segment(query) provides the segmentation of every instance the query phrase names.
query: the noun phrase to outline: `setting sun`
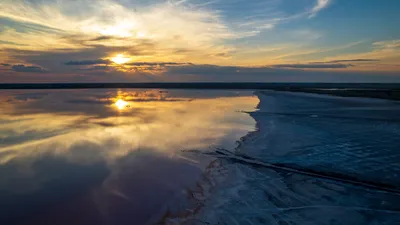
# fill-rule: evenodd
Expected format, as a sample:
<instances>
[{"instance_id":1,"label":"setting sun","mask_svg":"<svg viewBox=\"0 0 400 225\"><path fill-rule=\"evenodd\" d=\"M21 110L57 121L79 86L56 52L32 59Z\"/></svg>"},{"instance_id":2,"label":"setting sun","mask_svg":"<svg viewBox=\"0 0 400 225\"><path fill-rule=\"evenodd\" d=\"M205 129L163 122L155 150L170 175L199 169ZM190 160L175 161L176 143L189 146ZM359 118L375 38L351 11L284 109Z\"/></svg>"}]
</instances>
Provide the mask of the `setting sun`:
<instances>
[{"instance_id":1,"label":"setting sun","mask_svg":"<svg viewBox=\"0 0 400 225\"><path fill-rule=\"evenodd\" d=\"M128 62L132 59L122 54L117 54L115 57L111 58L111 62L112 61L117 64L123 64Z\"/></svg>"}]
</instances>

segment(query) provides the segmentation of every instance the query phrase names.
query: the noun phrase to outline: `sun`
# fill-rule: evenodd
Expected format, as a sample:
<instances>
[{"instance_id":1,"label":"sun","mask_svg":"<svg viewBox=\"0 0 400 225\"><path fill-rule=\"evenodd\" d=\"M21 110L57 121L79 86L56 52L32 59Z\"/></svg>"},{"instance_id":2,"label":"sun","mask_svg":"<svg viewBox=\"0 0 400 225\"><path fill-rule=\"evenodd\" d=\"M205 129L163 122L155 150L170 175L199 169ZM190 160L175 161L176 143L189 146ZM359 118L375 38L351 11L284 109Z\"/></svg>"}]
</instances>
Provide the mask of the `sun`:
<instances>
[{"instance_id":1,"label":"sun","mask_svg":"<svg viewBox=\"0 0 400 225\"><path fill-rule=\"evenodd\" d=\"M124 64L130 61L132 59L128 57L123 54L117 54L115 57L111 58L111 62L112 61L117 64Z\"/></svg>"},{"instance_id":2,"label":"sun","mask_svg":"<svg viewBox=\"0 0 400 225\"><path fill-rule=\"evenodd\" d=\"M129 103L121 99L119 99L115 102L115 106L120 110L124 109L124 108L128 107L129 104L127 104Z\"/></svg>"}]
</instances>

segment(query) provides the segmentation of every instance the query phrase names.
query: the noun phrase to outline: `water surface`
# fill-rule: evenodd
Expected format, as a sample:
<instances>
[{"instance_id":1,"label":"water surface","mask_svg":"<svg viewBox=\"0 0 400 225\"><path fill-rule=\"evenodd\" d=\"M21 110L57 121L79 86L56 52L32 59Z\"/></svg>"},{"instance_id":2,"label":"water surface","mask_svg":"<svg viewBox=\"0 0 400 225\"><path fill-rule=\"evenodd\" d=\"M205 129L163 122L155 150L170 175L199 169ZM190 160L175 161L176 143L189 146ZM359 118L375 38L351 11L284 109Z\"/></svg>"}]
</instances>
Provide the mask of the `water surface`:
<instances>
[{"instance_id":1,"label":"water surface","mask_svg":"<svg viewBox=\"0 0 400 225\"><path fill-rule=\"evenodd\" d=\"M106 89L102 90L24 90L0 91L0 220L8 224L144 224L155 223L167 212L184 208L191 191L201 179L204 170L214 159L206 156L187 154L181 150L207 150L218 147L232 149L236 147L236 141L254 129L255 121L244 111L254 111L259 99L250 92L220 91L196 91L130 90Z\"/></svg>"}]
</instances>

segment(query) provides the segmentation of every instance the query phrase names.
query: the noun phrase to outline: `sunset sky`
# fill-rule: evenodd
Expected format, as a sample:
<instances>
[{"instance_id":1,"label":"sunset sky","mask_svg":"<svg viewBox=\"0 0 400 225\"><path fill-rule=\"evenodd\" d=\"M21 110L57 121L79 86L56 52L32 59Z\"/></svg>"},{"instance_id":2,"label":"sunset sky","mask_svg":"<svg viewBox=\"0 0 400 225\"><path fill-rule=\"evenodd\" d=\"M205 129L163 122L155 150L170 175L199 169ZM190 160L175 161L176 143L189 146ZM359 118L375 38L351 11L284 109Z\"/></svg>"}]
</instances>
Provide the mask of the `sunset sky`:
<instances>
[{"instance_id":1,"label":"sunset sky","mask_svg":"<svg viewBox=\"0 0 400 225\"><path fill-rule=\"evenodd\" d=\"M400 82L400 0L168 0L21 0L0 0L0 82L183 82L192 81L273 82Z\"/></svg>"}]
</instances>

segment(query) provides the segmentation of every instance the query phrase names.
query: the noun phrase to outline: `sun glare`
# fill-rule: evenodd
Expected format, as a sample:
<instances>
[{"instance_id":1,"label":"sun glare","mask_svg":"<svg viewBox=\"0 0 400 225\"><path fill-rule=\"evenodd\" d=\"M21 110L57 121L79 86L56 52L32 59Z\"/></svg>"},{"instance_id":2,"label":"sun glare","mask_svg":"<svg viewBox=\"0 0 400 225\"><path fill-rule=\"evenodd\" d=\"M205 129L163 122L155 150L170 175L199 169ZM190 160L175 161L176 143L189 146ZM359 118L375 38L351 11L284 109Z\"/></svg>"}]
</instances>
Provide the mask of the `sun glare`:
<instances>
[{"instance_id":1,"label":"sun glare","mask_svg":"<svg viewBox=\"0 0 400 225\"><path fill-rule=\"evenodd\" d=\"M128 57L127 57L122 54L117 54L115 57L111 58L111 62L112 61L117 64L123 64L128 62L132 59Z\"/></svg>"},{"instance_id":2,"label":"sun glare","mask_svg":"<svg viewBox=\"0 0 400 225\"><path fill-rule=\"evenodd\" d=\"M121 99L119 99L115 102L115 106L120 110L124 109L125 108L129 105L128 102L125 101Z\"/></svg>"},{"instance_id":3,"label":"sun glare","mask_svg":"<svg viewBox=\"0 0 400 225\"><path fill-rule=\"evenodd\" d=\"M98 30L99 33L106 36L114 36L123 38L132 37L133 35L131 31L135 29L136 26L136 22L131 20L124 20L126 21L121 21L111 26L106 26L99 29Z\"/></svg>"}]
</instances>

